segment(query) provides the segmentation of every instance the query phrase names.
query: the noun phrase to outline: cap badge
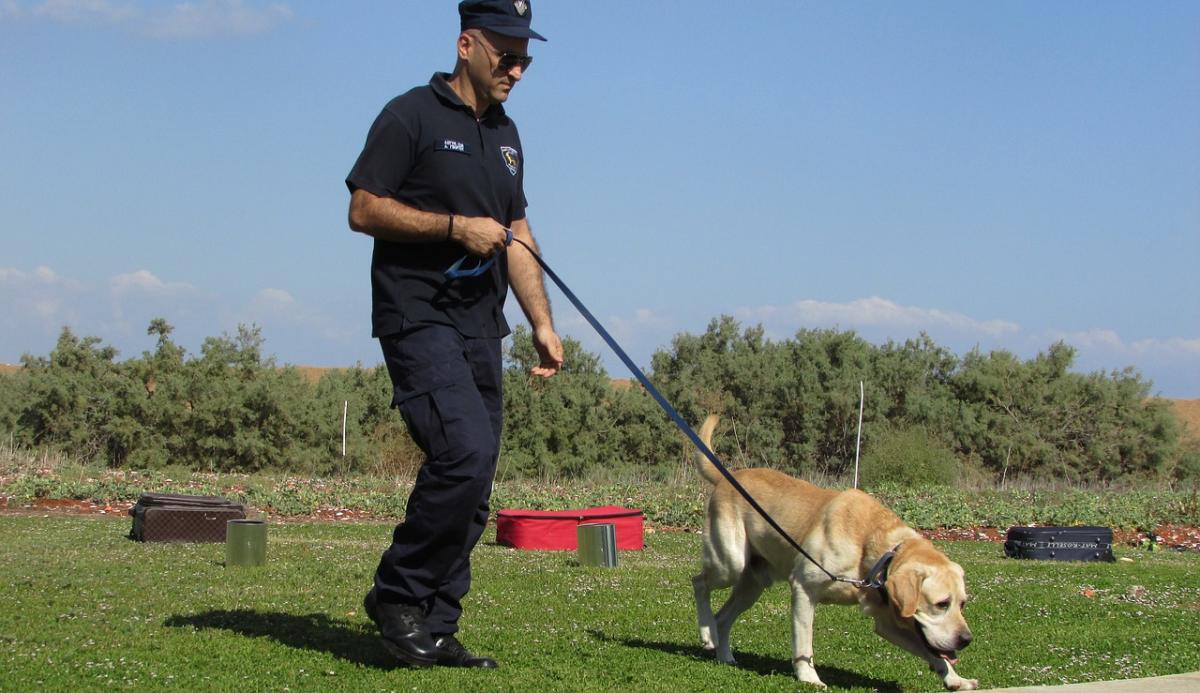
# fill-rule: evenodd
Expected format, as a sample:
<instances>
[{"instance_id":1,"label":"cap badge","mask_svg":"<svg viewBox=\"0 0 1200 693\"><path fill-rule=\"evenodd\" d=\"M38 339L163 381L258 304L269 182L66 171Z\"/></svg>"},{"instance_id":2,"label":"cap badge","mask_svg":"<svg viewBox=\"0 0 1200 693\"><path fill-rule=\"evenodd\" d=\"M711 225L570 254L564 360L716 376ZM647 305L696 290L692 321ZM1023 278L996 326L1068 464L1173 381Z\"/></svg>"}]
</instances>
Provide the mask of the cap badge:
<instances>
[{"instance_id":1,"label":"cap badge","mask_svg":"<svg viewBox=\"0 0 1200 693\"><path fill-rule=\"evenodd\" d=\"M529 8L528 2L525 0L514 0L513 4L514 8L518 15L523 17L527 12Z\"/></svg>"},{"instance_id":2,"label":"cap badge","mask_svg":"<svg viewBox=\"0 0 1200 693\"><path fill-rule=\"evenodd\" d=\"M515 176L518 172L519 160L519 153L515 148L508 146L501 146L500 149L504 162L511 175Z\"/></svg>"}]
</instances>

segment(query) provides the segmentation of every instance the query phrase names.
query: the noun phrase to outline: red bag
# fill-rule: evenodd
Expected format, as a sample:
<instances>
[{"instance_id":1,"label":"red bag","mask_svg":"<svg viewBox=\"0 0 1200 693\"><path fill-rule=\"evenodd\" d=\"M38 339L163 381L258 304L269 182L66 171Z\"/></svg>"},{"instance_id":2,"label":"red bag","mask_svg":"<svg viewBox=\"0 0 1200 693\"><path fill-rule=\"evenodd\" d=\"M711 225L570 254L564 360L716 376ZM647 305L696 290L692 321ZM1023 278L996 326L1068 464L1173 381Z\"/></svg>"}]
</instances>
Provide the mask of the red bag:
<instances>
[{"instance_id":1,"label":"red bag","mask_svg":"<svg viewBox=\"0 0 1200 693\"><path fill-rule=\"evenodd\" d=\"M524 549L557 550L577 550L577 525L590 523L610 523L616 526L616 549L621 550L642 550L644 546L643 539L643 514L640 510L614 506L604 506L594 508L551 511L505 509L497 512L497 542L503 545Z\"/></svg>"}]
</instances>

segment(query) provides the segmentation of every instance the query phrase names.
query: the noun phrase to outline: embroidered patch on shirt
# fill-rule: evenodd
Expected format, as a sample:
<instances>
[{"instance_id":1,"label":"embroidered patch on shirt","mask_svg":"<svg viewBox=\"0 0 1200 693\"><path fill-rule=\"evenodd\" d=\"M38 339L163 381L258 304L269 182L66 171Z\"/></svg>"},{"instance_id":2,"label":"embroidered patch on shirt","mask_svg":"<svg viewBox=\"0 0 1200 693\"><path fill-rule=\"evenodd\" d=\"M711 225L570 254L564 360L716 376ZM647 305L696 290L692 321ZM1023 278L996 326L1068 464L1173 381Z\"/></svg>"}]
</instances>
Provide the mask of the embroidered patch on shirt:
<instances>
[{"instance_id":1,"label":"embroidered patch on shirt","mask_svg":"<svg viewBox=\"0 0 1200 693\"><path fill-rule=\"evenodd\" d=\"M516 149L509 146L501 146L500 149L504 162L511 175L516 176L519 166L519 153Z\"/></svg>"},{"instance_id":2,"label":"embroidered patch on shirt","mask_svg":"<svg viewBox=\"0 0 1200 693\"><path fill-rule=\"evenodd\" d=\"M461 153L469 153L469 152L465 143L451 139L445 139L437 144L436 149L438 151L447 151Z\"/></svg>"}]
</instances>

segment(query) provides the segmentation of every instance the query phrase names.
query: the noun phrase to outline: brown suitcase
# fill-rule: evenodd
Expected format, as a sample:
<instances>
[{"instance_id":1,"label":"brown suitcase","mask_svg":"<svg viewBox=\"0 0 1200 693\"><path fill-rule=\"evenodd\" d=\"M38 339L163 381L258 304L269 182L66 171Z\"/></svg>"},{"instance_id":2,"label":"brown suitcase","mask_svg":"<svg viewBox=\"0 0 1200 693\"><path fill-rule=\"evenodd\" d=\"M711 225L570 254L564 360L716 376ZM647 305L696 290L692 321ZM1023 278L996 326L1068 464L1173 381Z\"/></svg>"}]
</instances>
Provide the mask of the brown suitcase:
<instances>
[{"instance_id":1,"label":"brown suitcase","mask_svg":"<svg viewBox=\"0 0 1200 693\"><path fill-rule=\"evenodd\" d=\"M244 506L217 496L195 496L178 494L144 493L128 512L133 517L133 525L129 537L134 540L148 542L202 542L217 543L226 541L226 524L228 520L245 518Z\"/></svg>"}]
</instances>

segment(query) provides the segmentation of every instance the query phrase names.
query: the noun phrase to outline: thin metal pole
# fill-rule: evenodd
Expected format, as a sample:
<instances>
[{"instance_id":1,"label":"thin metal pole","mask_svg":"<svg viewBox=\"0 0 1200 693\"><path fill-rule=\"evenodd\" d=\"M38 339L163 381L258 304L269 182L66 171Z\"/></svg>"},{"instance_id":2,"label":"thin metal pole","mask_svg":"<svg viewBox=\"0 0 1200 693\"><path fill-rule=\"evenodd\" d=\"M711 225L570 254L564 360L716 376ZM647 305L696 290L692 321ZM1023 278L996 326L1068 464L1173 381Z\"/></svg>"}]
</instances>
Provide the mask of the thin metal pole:
<instances>
[{"instance_id":1,"label":"thin metal pole","mask_svg":"<svg viewBox=\"0 0 1200 693\"><path fill-rule=\"evenodd\" d=\"M854 488L858 489L860 451L861 447L861 437L864 402L864 393L865 393L863 381L860 381L860 408L858 422L858 428L856 444L855 466L854 477Z\"/></svg>"}]
</instances>

